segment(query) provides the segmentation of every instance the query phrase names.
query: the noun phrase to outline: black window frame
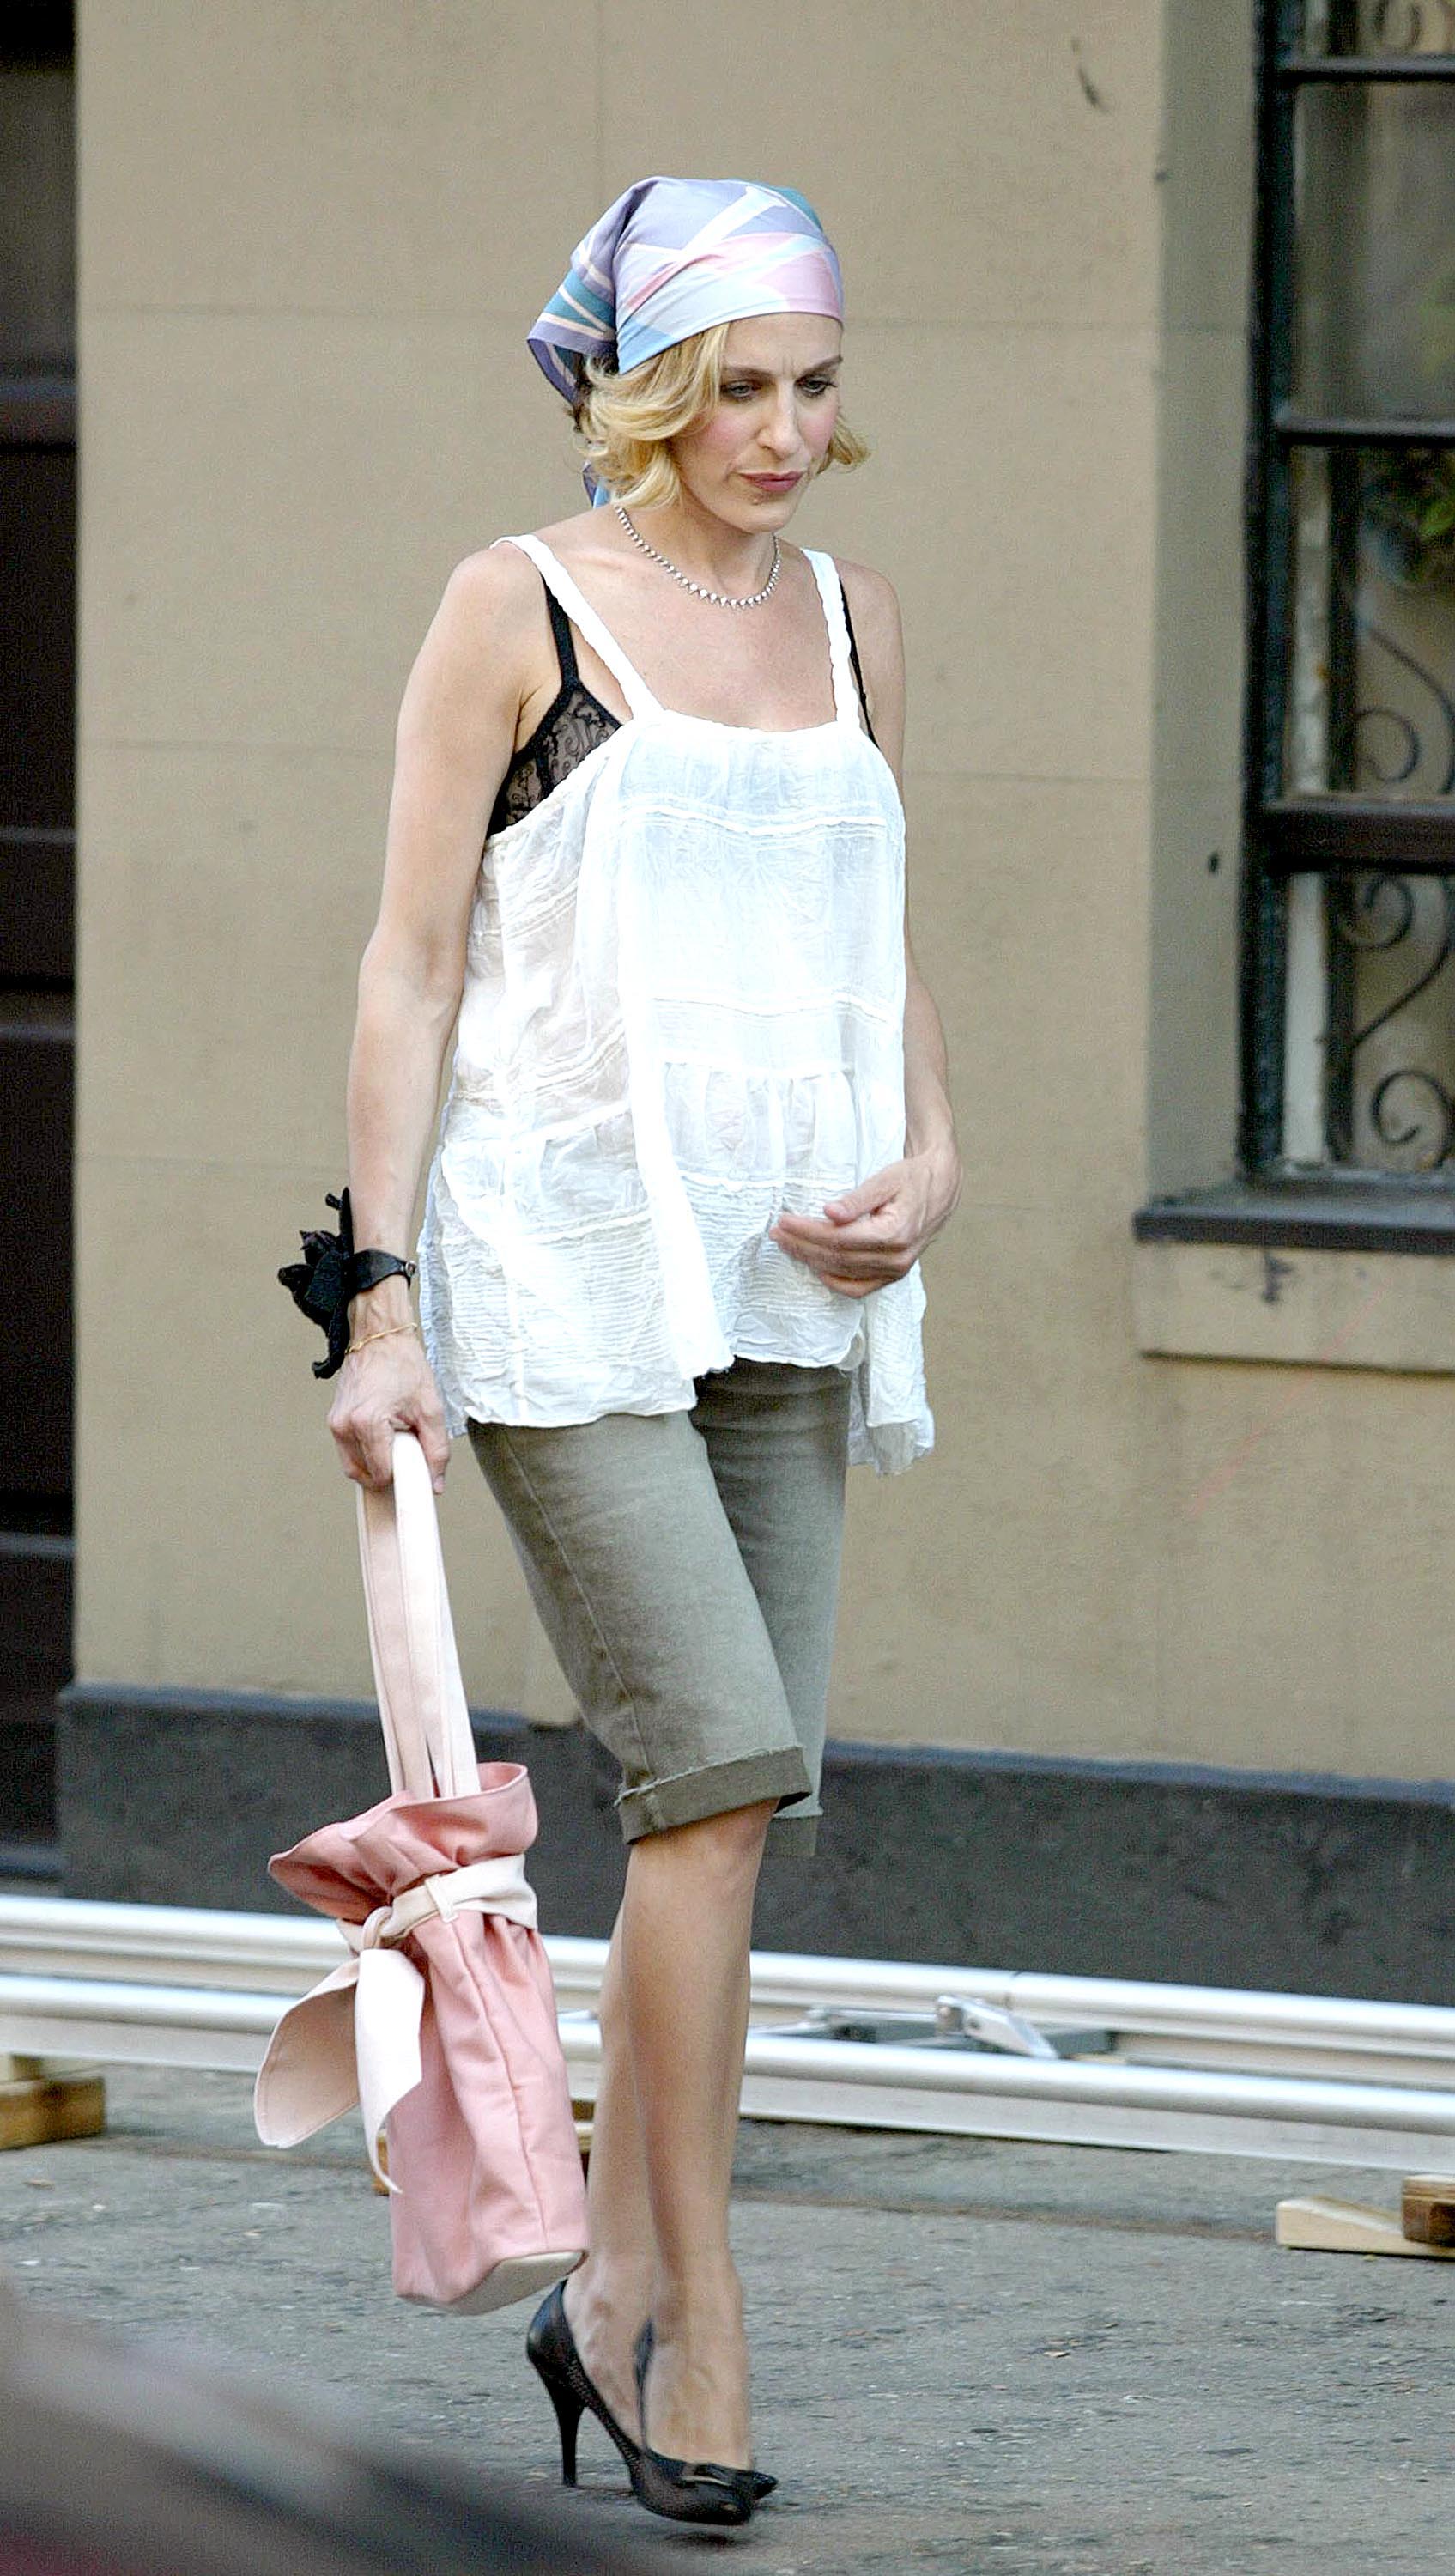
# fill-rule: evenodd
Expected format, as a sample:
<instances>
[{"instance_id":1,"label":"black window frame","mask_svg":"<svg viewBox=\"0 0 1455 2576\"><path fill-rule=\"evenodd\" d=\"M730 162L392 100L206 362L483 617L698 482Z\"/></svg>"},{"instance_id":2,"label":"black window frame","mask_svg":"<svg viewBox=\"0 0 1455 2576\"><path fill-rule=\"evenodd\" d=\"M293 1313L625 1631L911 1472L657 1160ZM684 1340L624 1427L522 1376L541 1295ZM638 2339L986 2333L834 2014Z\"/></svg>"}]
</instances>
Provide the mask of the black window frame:
<instances>
[{"instance_id":1,"label":"black window frame","mask_svg":"<svg viewBox=\"0 0 1455 2576\"><path fill-rule=\"evenodd\" d=\"M1455 449L1455 418L1395 418L1306 412L1294 403L1296 221L1295 122L1300 94L1316 83L1441 83L1455 90L1455 53L1303 54L1304 0L1258 0L1257 163L1247 479L1247 677L1240 972L1241 1100L1239 1162L1247 1183L1291 1186L1283 1157L1287 880L1304 871L1362 876L1385 867L1403 877L1455 878L1455 800L1388 799L1352 793L1285 793L1285 746L1293 584L1292 481L1299 448L1322 448L1336 460L1379 449ZM1349 1168L1331 1162L1305 1184L1323 1189L1357 1186L1361 1197L1410 1192L1410 1175ZM1357 38L1357 0L1334 0L1332 42ZM1448 1160L1421 1183L1450 1196L1450 1226L1455 1229L1455 1174Z\"/></svg>"}]
</instances>

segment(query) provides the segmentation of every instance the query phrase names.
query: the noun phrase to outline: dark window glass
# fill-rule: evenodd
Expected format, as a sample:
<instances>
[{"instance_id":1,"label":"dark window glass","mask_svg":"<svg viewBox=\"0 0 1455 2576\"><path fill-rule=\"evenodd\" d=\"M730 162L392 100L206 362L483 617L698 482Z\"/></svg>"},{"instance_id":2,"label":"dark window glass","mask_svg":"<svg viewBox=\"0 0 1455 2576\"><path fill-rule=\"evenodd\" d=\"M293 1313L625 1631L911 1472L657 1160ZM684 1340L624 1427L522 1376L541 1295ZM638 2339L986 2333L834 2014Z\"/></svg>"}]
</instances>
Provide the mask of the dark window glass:
<instances>
[{"instance_id":1,"label":"dark window glass","mask_svg":"<svg viewBox=\"0 0 1455 2576\"><path fill-rule=\"evenodd\" d=\"M75 342L73 77L68 65L0 61L0 337L0 376L69 375L75 367Z\"/></svg>"}]
</instances>

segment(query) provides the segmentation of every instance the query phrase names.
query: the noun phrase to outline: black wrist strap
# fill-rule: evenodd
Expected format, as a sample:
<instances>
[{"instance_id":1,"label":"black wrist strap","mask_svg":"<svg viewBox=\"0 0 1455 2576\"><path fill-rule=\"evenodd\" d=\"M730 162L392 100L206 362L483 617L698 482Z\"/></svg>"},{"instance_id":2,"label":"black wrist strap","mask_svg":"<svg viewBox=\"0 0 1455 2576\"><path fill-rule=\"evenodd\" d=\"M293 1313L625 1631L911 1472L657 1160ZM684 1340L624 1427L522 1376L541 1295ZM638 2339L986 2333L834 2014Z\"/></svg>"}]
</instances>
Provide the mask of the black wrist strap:
<instances>
[{"instance_id":1,"label":"black wrist strap","mask_svg":"<svg viewBox=\"0 0 1455 2576\"><path fill-rule=\"evenodd\" d=\"M321 1229L301 1232L303 1259L280 1269L277 1275L303 1313L323 1329L328 1347L324 1360L313 1362L313 1373L322 1379L332 1376L342 1364L349 1342L348 1306L354 1296L397 1274L412 1281L418 1266L413 1262L377 1249L354 1250L350 1195L346 1187L338 1198L329 1193L325 1204L339 1212L340 1224L337 1235Z\"/></svg>"},{"instance_id":2,"label":"black wrist strap","mask_svg":"<svg viewBox=\"0 0 1455 2576\"><path fill-rule=\"evenodd\" d=\"M392 1275L402 1275L409 1282L415 1277L417 1264L378 1250L367 1249L353 1254L351 1296L371 1289Z\"/></svg>"}]
</instances>

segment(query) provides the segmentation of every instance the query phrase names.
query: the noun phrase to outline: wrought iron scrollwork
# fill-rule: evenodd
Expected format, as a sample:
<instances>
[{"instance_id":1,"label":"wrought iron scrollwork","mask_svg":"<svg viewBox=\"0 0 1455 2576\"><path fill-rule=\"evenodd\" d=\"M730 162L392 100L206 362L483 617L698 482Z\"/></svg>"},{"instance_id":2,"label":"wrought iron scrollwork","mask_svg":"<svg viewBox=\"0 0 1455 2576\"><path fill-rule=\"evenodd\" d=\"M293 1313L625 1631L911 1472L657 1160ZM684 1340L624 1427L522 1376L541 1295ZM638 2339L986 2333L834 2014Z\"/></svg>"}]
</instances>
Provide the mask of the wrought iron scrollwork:
<instances>
[{"instance_id":1,"label":"wrought iron scrollwork","mask_svg":"<svg viewBox=\"0 0 1455 2576\"><path fill-rule=\"evenodd\" d=\"M1395 787L1407 783L1419 769L1422 747L1420 733L1409 715L1392 708L1372 706L1358 709L1338 736L1338 749L1361 784L1367 781L1381 787ZM1393 757L1382 755L1376 728L1388 726L1397 747ZM1367 729L1375 735L1372 742L1364 737Z\"/></svg>"},{"instance_id":2,"label":"wrought iron scrollwork","mask_svg":"<svg viewBox=\"0 0 1455 2576\"><path fill-rule=\"evenodd\" d=\"M1416 53L1432 51L1455 51L1455 0L1375 0L1369 29L1374 50L1391 53Z\"/></svg>"},{"instance_id":3,"label":"wrought iron scrollwork","mask_svg":"<svg viewBox=\"0 0 1455 2576\"><path fill-rule=\"evenodd\" d=\"M1455 699L1435 671L1386 631L1363 604L1347 569L1340 566L1335 575L1342 612L1362 644L1361 665L1366 652L1379 652L1410 676L1429 703L1424 732L1408 710L1376 702L1354 707L1337 727L1332 742L1333 776L1354 785L1393 789L1408 784L1423 767L1432 773L1424 782L1424 792L1440 796L1455 793Z\"/></svg>"},{"instance_id":4,"label":"wrought iron scrollwork","mask_svg":"<svg viewBox=\"0 0 1455 2576\"><path fill-rule=\"evenodd\" d=\"M1424 1092L1433 1104L1436 1118L1435 1142L1412 1158L1415 1170L1435 1170L1448 1159L1455 1136L1455 1106L1448 1091L1433 1074L1419 1068L1400 1068L1385 1076L1375 1085L1370 1098L1370 1118L1379 1142L1402 1157L1401 1168L1408 1168L1407 1150L1421 1141L1421 1121L1395 1129L1391 1104L1397 1092L1409 1088Z\"/></svg>"},{"instance_id":5,"label":"wrought iron scrollwork","mask_svg":"<svg viewBox=\"0 0 1455 2576\"><path fill-rule=\"evenodd\" d=\"M1445 796L1455 790L1455 700L1430 668L1399 644L1351 599L1349 611L1364 643L1386 653L1416 680L1431 702L1430 731L1424 735L1408 711L1376 703L1356 708L1336 736L1336 758L1359 783L1369 782L1383 788L1407 784L1428 759L1437 772L1426 792ZM1387 728L1383 741L1395 745L1393 758L1387 749L1381 757L1381 737L1376 728Z\"/></svg>"},{"instance_id":6,"label":"wrought iron scrollwork","mask_svg":"<svg viewBox=\"0 0 1455 2576\"><path fill-rule=\"evenodd\" d=\"M1410 878L1384 870L1328 879L1328 914L1335 951L1341 948L1356 971L1349 978L1348 1024L1341 1035L1331 1027L1327 1094L1330 1153L1341 1163L1356 1158L1360 1061L1375 1036L1401 1017L1441 974L1455 953L1455 878ZM1449 1160L1455 1147L1455 1100L1449 1080L1431 1066L1416 1061L1386 1067L1373 1081L1362 1103L1371 1137L1394 1166L1405 1171L1433 1171ZM1412 942L1414 973L1361 1020L1358 1016L1358 958L1395 951ZM1421 903L1421 887L1434 899ZM1334 985L1340 981L1336 952Z\"/></svg>"}]
</instances>

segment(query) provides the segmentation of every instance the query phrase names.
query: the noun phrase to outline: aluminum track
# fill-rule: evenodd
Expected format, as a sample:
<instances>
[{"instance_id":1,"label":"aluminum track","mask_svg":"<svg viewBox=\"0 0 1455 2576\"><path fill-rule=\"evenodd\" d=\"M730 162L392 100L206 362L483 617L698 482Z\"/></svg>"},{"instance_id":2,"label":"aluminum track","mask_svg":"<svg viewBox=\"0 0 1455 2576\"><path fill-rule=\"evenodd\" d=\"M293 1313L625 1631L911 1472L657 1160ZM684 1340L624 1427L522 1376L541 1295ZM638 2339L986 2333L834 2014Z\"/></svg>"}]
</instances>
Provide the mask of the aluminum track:
<instances>
[{"instance_id":1,"label":"aluminum track","mask_svg":"<svg viewBox=\"0 0 1455 2576\"><path fill-rule=\"evenodd\" d=\"M1403 2170L1455 2168L1455 2010L969 1968L755 1954L743 2108L749 2116L935 2132L1238 2154ZM339 1962L341 1943L330 1925L312 1918L0 1896L0 2052L254 2071L280 2008ZM824 2005L883 2011L926 2011L947 1993L1000 2005L1041 2024L1112 2032L1110 2053L1055 2061L964 2049L876 2045L780 2034L782 2024ZM575 2092L593 2096L600 2045L594 2014L605 1944L558 1938L548 1941Z\"/></svg>"}]
</instances>

